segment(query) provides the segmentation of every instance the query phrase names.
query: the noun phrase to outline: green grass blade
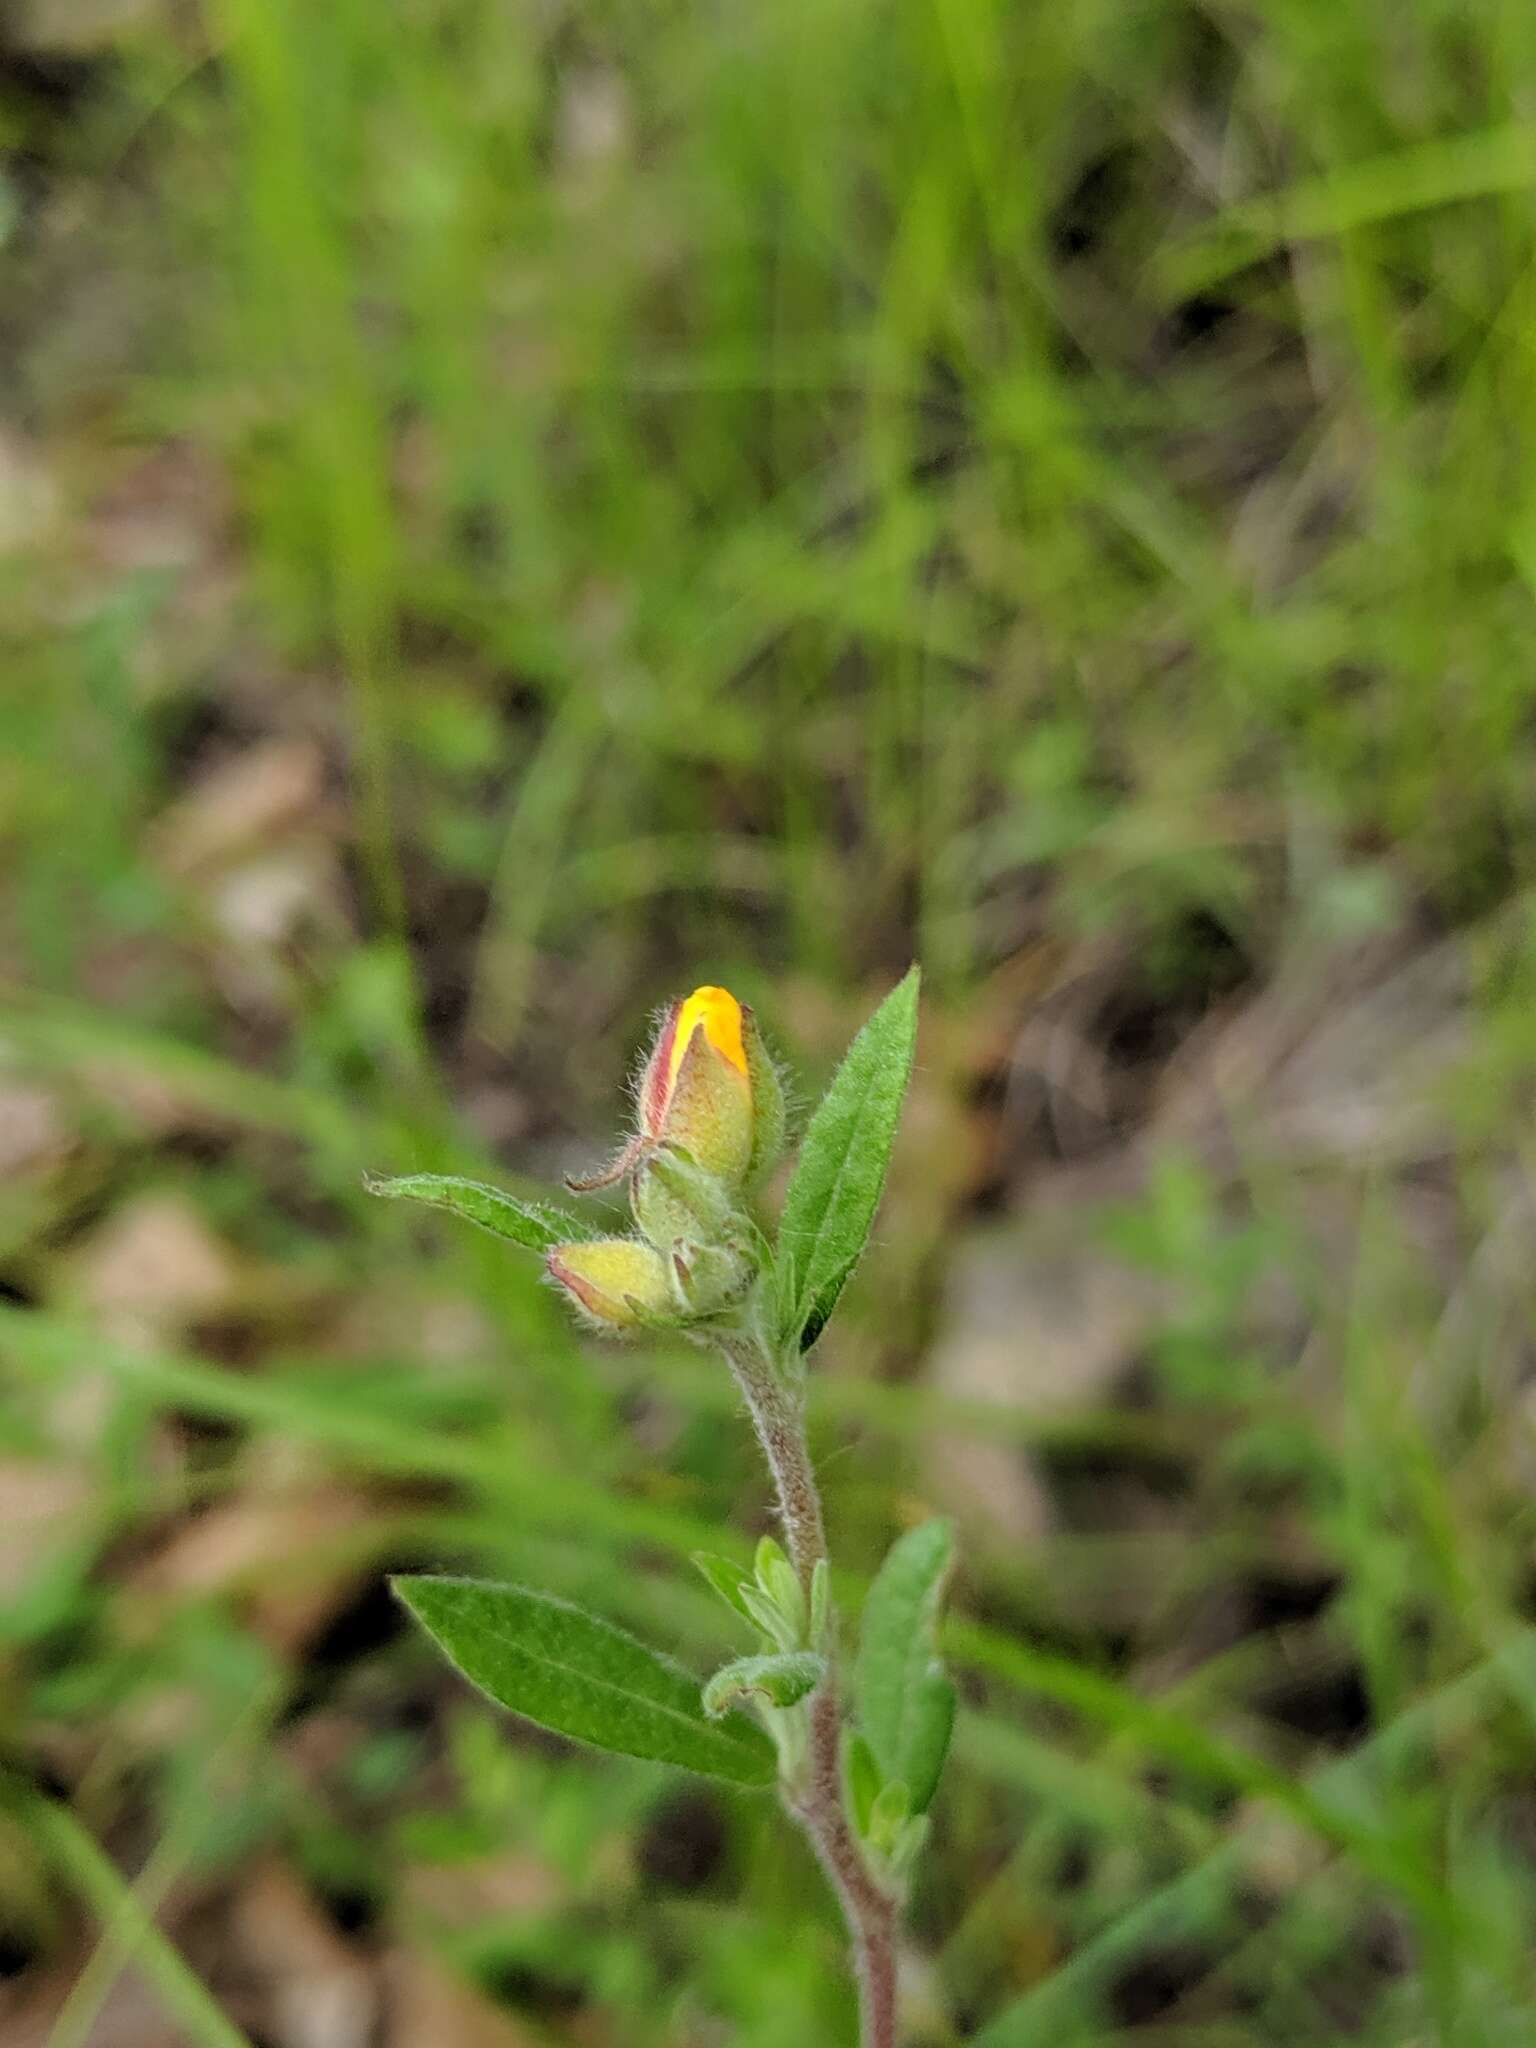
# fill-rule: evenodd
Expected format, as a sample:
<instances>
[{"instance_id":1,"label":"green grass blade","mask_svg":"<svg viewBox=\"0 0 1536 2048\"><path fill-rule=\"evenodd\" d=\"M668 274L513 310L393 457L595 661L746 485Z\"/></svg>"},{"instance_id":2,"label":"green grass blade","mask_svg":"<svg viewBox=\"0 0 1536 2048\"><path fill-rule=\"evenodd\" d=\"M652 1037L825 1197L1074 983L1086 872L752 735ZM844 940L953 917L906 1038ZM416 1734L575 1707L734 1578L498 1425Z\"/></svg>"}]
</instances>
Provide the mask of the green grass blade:
<instances>
[{"instance_id":1,"label":"green grass blade","mask_svg":"<svg viewBox=\"0 0 1536 2048\"><path fill-rule=\"evenodd\" d=\"M67 1808L36 1795L7 1788L2 1796L14 1806L41 1852L116 1938L160 1999L168 2015L196 2048L252 2048L247 2036L222 2013L210 1993L155 1922L117 1868Z\"/></svg>"},{"instance_id":2,"label":"green grass blade","mask_svg":"<svg viewBox=\"0 0 1536 2048\"><path fill-rule=\"evenodd\" d=\"M1283 191L1238 205L1218 215L1190 242L1169 252L1160 266L1161 279L1171 297L1210 289L1237 271L1259 261L1284 244L1340 234L1434 208L1526 190L1536 184L1536 134L1523 122L1471 133L1438 138L1301 181Z\"/></svg>"}]
</instances>

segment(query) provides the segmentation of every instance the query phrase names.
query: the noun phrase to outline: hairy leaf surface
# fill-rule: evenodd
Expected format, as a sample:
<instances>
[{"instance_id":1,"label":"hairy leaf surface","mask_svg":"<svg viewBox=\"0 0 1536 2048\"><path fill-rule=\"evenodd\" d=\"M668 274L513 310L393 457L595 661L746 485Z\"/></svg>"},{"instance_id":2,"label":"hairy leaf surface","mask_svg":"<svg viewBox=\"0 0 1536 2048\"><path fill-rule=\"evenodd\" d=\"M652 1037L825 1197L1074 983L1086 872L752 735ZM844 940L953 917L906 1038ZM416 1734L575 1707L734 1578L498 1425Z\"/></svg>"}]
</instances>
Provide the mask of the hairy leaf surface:
<instances>
[{"instance_id":1,"label":"hairy leaf surface","mask_svg":"<svg viewBox=\"0 0 1536 2048\"><path fill-rule=\"evenodd\" d=\"M915 965L860 1030L811 1120L785 1202L778 1240L779 1331L783 1341L807 1351L819 1336L867 1242L882 1191L911 1069L916 1036L919 971Z\"/></svg>"},{"instance_id":2,"label":"hairy leaf surface","mask_svg":"<svg viewBox=\"0 0 1536 2048\"><path fill-rule=\"evenodd\" d=\"M458 1177L425 1173L392 1178L367 1177L367 1191L381 1198L411 1200L449 1211L510 1242L539 1253L590 1234L579 1219L556 1208L523 1202L489 1185Z\"/></svg>"},{"instance_id":3,"label":"hairy leaf surface","mask_svg":"<svg viewBox=\"0 0 1536 2048\"><path fill-rule=\"evenodd\" d=\"M544 1727L600 1748L677 1765L742 1784L761 1785L772 1781L777 1767L773 1745L761 1729L740 1715L718 1722L705 1715L696 1678L617 1627L562 1600L524 1588L453 1577L412 1577L395 1578L394 1590L463 1674L499 1704Z\"/></svg>"},{"instance_id":4,"label":"hairy leaf surface","mask_svg":"<svg viewBox=\"0 0 1536 2048\"><path fill-rule=\"evenodd\" d=\"M937 1616L952 1555L952 1523L936 1518L904 1534L891 1548L865 1600L856 1673L856 1690L861 1726L887 1783L904 1781L910 1797L910 1811L920 1815L931 1802L948 1748L955 1711L955 1689L937 1656L935 1642Z\"/></svg>"}]
</instances>

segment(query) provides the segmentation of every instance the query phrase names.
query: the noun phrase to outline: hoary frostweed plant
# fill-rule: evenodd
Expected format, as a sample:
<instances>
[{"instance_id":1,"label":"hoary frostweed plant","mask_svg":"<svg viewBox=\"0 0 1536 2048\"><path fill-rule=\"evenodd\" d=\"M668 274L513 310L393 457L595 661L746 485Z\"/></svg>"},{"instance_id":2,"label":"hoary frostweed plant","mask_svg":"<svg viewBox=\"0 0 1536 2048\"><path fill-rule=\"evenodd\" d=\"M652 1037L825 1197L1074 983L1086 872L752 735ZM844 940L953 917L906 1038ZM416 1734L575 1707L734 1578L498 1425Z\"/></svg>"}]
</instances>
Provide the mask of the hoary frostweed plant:
<instances>
[{"instance_id":1,"label":"hoary frostweed plant","mask_svg":"<svg viewBox=\"0 0 1536 2048\"><path fill-rule=\"evenodd\" d=\"M703 987L668 1008L639 1084L637 1130L609 1167L573 1191L627 1183L635 1229L630 1235L590 1235L576 1216L460 1179L425 1174L373 1183L376 1193L440 1205L539 1255L585 1325L621 1339L675 1331L718 1353L734 1375L769 1468L784 1542L762 1538L751 1571L715 1555L694 1560L751 1645L701 1684L671 1659L598 1616L537 1590L452 1577L405 1577L394 1582L401 1598L462 1673L502 1706L566 1737L750 1786L772 1787L811 1842L846 1915L860 1988L864 2048L890 2048L896 2037L896 1926L951 1737L956 1694L936 1655L935 1624L952 1551L949 1524L930 1520L899 1537L865 1598L855 1655L845 1656L833 1598L822 1510L803 1420L808 1359L870 1235L909 1076L916 1032L918 976L915 968L862 1028L808 1125L774 1234L753 1204L785 1145L784 1089L751 1012L723 988Z\"/></svg>"}]
</instances>

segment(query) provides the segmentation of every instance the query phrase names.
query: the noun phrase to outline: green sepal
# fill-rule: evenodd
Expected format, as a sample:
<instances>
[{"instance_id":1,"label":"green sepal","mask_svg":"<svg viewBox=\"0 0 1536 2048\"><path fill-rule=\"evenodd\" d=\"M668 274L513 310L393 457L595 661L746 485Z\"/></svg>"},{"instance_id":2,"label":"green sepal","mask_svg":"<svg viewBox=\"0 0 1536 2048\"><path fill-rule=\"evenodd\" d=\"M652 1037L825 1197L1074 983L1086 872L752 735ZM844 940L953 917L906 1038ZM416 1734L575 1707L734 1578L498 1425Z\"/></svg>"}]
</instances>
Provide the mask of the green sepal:
<instances>
[{"instance_id":1,"label":"green sepal","mask_svg":"<svg viewBox=\"0 0 1536 2048\"><path fill-rule=\"evenodd\" d=\"M742 1006L743 1044L747 1060L753 1107L753 1141L746 1182L750 1188L759 1185L774 1168L783 1150L787 1123L784 1087L777 1068L766 1048L751 1007Z\"/></svg>"},{"instance_id":2,"label":"green sepal","mask_svg":"<svg viewBox=\"0 0 1536 2048\"><path fill-rule=\"evenodd\" d=\"M665 1254L674 1295L684 1314L697 1318L716 1316L743 1300L755 1276L749 1263L739 1252L723 1246L675 1240Z\"/></svg>"},{"instance_id":3,"label":"green sepal","mask_svg":"<svg viewBox=\"0 0 1536 2048\"><path fill-rule=\"evenodd\" d=\"M650 1155L636 1173L632 1186L632 1206L641 1230L658 1249L665 1251L676 1239L689 1238L709 1243L733 1242L745 1233L746 1225L728 1187L718 1177L705 1171L682 1149L667 1144Z\"/></svg>"},{"instance_id":4,"label":"green sepal","mask_svg":"<svg viewBox=\"0 0 1536 2048\"><path fill-rule=\"evenodd\" d=\"M703 1709L712 1719L721 1716L735 1703L750 1694L759 1696L777 1710L792 1707L814 1690L826 1673L825 1659L811 1652L800 1651L736 1659L716 1673L703 1687L702 1698Z\"/></svg>"}]
</instances>

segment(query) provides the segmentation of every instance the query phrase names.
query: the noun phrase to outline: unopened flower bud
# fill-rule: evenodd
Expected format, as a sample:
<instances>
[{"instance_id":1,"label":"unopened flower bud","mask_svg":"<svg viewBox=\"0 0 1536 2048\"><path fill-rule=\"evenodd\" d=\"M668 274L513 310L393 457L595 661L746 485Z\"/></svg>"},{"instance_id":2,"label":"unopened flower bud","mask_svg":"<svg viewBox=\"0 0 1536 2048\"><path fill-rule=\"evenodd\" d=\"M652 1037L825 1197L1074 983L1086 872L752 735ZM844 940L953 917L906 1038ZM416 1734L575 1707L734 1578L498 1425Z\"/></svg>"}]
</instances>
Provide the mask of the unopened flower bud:
<instances>
[{"instance_id":1,"label":"unopened flower bud","mask_svg":"<svg viewBox=\"0 0 1536 2048\"><path fill-rule=\"evenodd\" d=\"M782 1085L750 1011L725 988L706 985L671 1003L649 1057L638 1090L639 1130L608 1165L594 1175L568 1179L573 1190L590 1191L636 1175L636 1211L647 1238L662 1249L700 1219L694 1203L685 1217L673 1198L676 1191L645 1184L645 1166L666 1147L714 1180L725 1196L760 1181L775 1163L784 1142L785 1112Z\"/></svg>"},{"instance_id":2,"label":"unopened flower bud","mask_svg":"<svg viewBox=\"0 0 1536 2048\"><path fill-rule=\"evenodd\" d=\"M640 1107L643 1136L653 1144L669 1143L684 1149L700 1167L729 1185L740 1185L753 1153L753 1099L748 1057L743 1038L743 1011L736 998L723 988L704 986L671 1007L641 1082Z\"/></svg>"},{"instance_id":3,"label":"unopened flower bud","mask_svg":"<svg viewBox=\"0 0 1536 2048\"><path fill-rule=\"evenodd\" d=\"M676 1315L677 1304L666 1260L650 1246L630 1238L612 1238L558 1245L547 1254L547 1270L568 1294L589 1323L609 1331L630 1329L652 1320Z\"/></svg>"},{"instance_id":4,"label":"unopened flower bud","mask_svg":"<svg viewBox=\"0 0 1536 2048\"><path fill-rule=\"evenodd\" d=\"M668 1145L662 1147L637 1170L632 1185L632 1207L642 1235L662 1252L681 1239L712 1243L730 1240L739 1232L742 1221L731 1194L720 1180Z\"/></svg>"},{"instance_id":5,"label":"unopened flower bud","mask_svg":"<svg viewBox=\"0 0 1536 2048\"><path fill-rule=\"evenodd\" d=\"M713 1315L741 1300L751 1284L752 1268L746 1257L727 1247L676 1242L669 1253L677 1299L690 1314L698 1316Z\"/></svg>"}]
</instances>

